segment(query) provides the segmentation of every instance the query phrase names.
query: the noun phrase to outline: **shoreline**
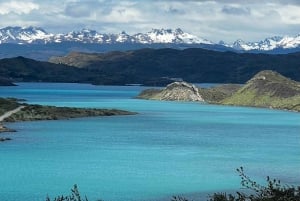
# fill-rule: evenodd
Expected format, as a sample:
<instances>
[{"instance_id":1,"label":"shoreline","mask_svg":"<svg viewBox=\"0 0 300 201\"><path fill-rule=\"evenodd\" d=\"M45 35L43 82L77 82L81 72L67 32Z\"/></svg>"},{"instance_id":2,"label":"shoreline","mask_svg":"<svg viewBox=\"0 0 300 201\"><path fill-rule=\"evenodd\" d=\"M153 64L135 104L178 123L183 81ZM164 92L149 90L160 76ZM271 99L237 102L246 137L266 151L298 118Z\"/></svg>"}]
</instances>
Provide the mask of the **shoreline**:
<instances>
[{"instance_id":1,"label":"shoreline","mask_svg":"<svg viewBox=\"0 0 300 201\"><path fill-rule=\"evenodd\" d=\"M52 120L59 120L75 118L91 117L102 116L129 115L133 115L137 114L136 112L126 111L127 110L111 109L85 108L65 107L48 106L42 105L38 105L19 103L17 99L5 98L0 98L1 104L1 110L2 114L0 117L0 135L5 132L16 132L16 130L11 129L5 126L4 123L9 122L22 122L29 121ZM11 138L5 137L0 137L0 142L5 142L3 141L11 140Z\"/></svg>"}]
</instances>

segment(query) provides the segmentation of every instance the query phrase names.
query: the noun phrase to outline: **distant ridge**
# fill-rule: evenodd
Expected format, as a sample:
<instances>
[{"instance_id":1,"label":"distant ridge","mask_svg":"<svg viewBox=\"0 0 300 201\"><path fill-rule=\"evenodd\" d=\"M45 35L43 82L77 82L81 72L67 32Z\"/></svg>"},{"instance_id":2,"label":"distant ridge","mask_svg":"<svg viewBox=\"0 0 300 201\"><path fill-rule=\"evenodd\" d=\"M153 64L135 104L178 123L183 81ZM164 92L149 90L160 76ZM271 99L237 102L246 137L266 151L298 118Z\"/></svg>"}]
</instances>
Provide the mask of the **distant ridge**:
<instances>
[{"instance_id":1,"label":"distant ridge","mask_svg":"<svg viewBox=\"0 0 300 201\"><path fill-rule=\"evenodd\" d=\"M192 83L244 83L251 78L257 73L263 70L271 70L276 71L292 79L300 81L300 53L287 54L281 55L255 54L213 51L198 48L194 48L179 50L167 48L163 49L148 49L150 48L131 51L115 51L107 53L85 53L75 52L63 57L55 57L50 60L54 63L43 62L21 57L0 60L0 76L8 79L12 81L39 82L72 82L89 83L101 85L119 85L138 84L150 86L165 86L171 82L183 80Z\"/></svg>"},{"instance_id":2,"label":"distant ridge","mask_svg":"<svg viewBox=\"0 0 300 201\"><path fill-rule=\"evenodd\" d=\"M300 54L296 53L283 55L249 54L244 53L240 54L232 52L223 52L194 48L179 50L166 48L164 49L143 49L132 51L127 51L123 52L117 51L106 53L86 53L74 52L62 57L54 57L50 59L51 63L64 64L77 67L104 74L110 74L111 79L115 79L123 82L144 84L149 85L155 85L161 77L169 80L170 83L178 78L188 82L196 83L199 82L224 83L244 83L261 70L273 70L291 78L296 80L300 80Z\"/></svg>"}]
</instances>

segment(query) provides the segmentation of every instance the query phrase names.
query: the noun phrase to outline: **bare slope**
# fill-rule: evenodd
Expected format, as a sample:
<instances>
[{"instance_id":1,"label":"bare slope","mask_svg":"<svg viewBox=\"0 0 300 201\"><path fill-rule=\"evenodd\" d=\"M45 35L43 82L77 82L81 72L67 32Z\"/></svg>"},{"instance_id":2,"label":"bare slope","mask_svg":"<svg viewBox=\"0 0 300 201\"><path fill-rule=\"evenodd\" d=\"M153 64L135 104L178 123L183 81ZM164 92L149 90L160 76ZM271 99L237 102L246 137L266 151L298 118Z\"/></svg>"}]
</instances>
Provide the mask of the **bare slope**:
<instances>
[{"instance_id":1,"label":"bare slope","mask_svg":"<svg viewBox=\"0 0 300 201\"><path fill-rule=\"evenodd\" d=\"M184 82L175 82L170 84L165 88L161 90L149 89L144 91L140 94L139 94L138 98L156 100L160 100L181 101L204 101L200 94L199 93L199 89L194 85Z\"/></svg>"},{"instance_id":2,"label":"bare slope","mask_svg":"<svg viewBox=\"0 0 300 201\"><path fill-rule=\"evenodd\" d=\"M198 101L203 102L216 103L221 100L232 95L234 93L240 88L240 85L230 84L225 84L210 88L200 88L192 84L185 82L173 82L163 89L147 89L143 91L139 94L137 98L152 100L157 100L180 101Z\"/></svg>"}]
</instances>

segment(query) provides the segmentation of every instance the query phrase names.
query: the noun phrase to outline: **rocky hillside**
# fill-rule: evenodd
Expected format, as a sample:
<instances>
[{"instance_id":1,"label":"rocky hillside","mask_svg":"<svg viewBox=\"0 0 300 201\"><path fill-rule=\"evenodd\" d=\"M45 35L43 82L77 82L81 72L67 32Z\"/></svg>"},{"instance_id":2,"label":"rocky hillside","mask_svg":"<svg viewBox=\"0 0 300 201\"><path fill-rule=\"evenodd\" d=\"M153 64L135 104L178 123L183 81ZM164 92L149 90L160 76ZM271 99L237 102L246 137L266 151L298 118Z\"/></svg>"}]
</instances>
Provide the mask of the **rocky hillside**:
<instances>
[{"instance_id":1,"label":"rocky hillside","mask_svg":"<svg viewBox=\"0 0 300 201\"><path fill-rule=\"evenodd\" d=\"M199 88L199 92L205 101L205 102L210 103L218 104L220 101L231 96L238 91L241 87L241 85L239 84L222 84L209 88Z\"/></svg>"},{"instance_id":2,"label":"rocky hillside","mask_svg":"<svg viewBox=\"0 0 300 201\"><path fill-rule=\"evenodd\" d=\"M300 111L300 82L297 82L283 76L273 71L262 71L257 74L251 79L239 90L230 97L226 98L220 102L221 104L232 105L252 106L259 107L267 107L271 108L292 110L296 111Z\"/></svg>"},{"instance_id":3,"label":"rocky hillside","mask_svg":"<svg viewBox=\"0 0 300 201\"><path fill-rule=\"evenodd\" d=\"M165 88L161 90L149 89L139 94L138 98L154 100L161 100L180 101L204 101L200 94L199 93L199 89L194 85L184 82L175 82L170 84Z\"/></svg>"},{"instance_id":4,"label":"rocky hillside","mask_svg":"<svg viewBox=\"0 0 300 201\"><path fill-rule=\"evenodd\" d=\"M156 100L179 101L196 101L212 103L216 103L230 96L235 93L239 88L240 90L240 85L230 84L225 84L210 88L200 88L192 84L185 82L173 82L163 89L147 89L141 92L137 97L141 99Z\"/></svg>"}]
</instances>

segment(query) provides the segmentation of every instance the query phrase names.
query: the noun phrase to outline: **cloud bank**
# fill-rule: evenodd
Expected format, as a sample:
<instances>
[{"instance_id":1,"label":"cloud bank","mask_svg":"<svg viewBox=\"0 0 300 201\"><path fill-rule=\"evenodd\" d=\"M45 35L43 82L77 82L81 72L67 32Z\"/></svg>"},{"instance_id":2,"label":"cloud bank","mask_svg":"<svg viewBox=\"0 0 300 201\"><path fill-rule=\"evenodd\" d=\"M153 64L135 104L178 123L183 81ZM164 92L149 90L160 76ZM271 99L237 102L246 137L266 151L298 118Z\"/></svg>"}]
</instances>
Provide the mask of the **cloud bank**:
<instances>
[{"instance_id":1,"label":"cloud bank","mask_svg":"<svg viewBox=\"0 0 300 201\"><path fill-rule=\"evenodd\" d=\"M294 0L281 1L251 0L240 1L236 0L129 0L120 1L116 0L31 0L24 1L18 0L8 0L4 1L0 0L0 27L11 26L39 26L44 28L50 32L59 33L65 33L74 30L80 30L83 28L89 28L101 32L118 33L124 30L129 33L144 32L150 31L153 28L181 28L185 31L204 38L217 42L220 40L231 42L237 39L242 39L248 41L254 41L262 39L269 36L278 35L295 35L300 33L300 1Z\"/></svg>"}]
</instances>

